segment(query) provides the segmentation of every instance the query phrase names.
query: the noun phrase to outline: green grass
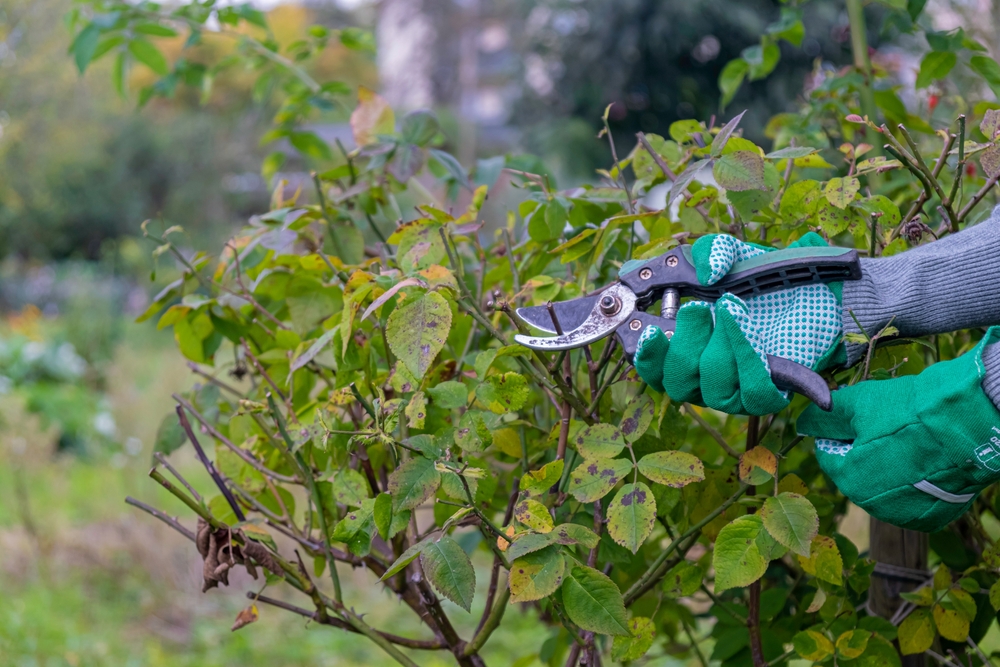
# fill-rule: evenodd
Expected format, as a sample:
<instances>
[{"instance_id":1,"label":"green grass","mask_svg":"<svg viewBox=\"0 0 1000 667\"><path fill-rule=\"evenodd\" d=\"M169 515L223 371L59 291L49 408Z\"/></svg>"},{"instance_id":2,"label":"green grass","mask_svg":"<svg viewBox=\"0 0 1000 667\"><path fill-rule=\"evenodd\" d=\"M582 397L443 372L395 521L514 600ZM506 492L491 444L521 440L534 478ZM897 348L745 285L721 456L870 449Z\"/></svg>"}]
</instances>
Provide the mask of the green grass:
<instances>
[{"instance_id":1,"label":"green grass","mask_svg":"<svg viewBox=\"0 0 1000 667\"><path fill-rule=\"evenodd\" d=\"M0 407L5 424L0 440L0 665L15 667L97 666L242 667L249 664L271 667L342 667L395 664L365 638L312 623L282 610L260 604L260 621L233 633L229 630L237 613L249 603L244 594L263 586L244 575L233 577L230 587L201 594L200 559L192 544L157 520L123 504L127 494L178 515L191 528L195 524L189 511L147 478L154 434L162 418L172 410L171 393L188 387L193 380L169 338L146 326L130 325L119 353L108 372L110 393L121 442L132 436L143 442L142 452L133 456L121 451L90 461L54 456L53 434L40 432L37 423L23 415L15 401L7 400ZM398 634L429 638L429 634L407 607L383 591L367 571L342 569L346 599L371 624ZM489 665L507 665L538 651L549 633L532 612L513 606L483 652ZM462 636L470 637L480 616L489 576L487 555L477 554L478 604L470 615L448 602L444 604ZM180 451L171 459L200 490L208 491L210 482L189 451ZM450 655L413 652L412 656L421 666L454 665ZM308 600L279 585L266 593L308 608Z\"/></svg>"}]
</instances>

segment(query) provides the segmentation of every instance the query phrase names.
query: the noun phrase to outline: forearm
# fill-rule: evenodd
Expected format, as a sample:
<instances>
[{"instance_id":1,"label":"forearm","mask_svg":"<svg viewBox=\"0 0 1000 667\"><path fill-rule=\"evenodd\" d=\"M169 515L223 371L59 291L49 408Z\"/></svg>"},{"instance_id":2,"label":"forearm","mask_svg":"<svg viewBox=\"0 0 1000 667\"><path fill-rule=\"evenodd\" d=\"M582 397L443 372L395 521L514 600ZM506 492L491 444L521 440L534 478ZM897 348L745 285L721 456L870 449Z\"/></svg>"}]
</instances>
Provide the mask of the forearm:
<instances>
[{"instance_id":1,"label":"forearm","mask_svg":"<svg viewBox=\"0 0 1000 667\"><path fill-rule=\"evenodd\" d=\"M875 334L891 321L903 336L920 336L1000 323L1000 206L988 219L959 233L892 257L862 260L862 280L844 282L843 297L843 325L845 333L861 333L855 318L869 335ZM865 345L850 343L846 345L849 366L864 354Z\"/></svg>"}]
</instances>

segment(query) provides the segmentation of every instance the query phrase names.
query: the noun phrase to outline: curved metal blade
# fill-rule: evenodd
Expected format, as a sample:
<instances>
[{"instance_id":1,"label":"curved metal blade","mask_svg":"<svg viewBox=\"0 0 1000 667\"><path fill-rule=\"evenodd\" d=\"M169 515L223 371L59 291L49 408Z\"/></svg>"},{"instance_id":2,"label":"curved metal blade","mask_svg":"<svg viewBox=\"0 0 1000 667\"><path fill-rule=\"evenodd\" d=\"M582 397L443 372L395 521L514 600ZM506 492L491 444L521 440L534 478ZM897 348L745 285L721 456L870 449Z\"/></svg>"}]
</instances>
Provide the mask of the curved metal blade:
<instances>
[{"instance_id":1,"label":"curved metal blade","mask_svg":"<svg viewBox=\"0 0 1000 667\"><path fill-rule=\"evenodd\" d=\"M619 326L630 318L635 311L636 297L631 289L621 284L615 284L600 294L601 298L611 295L618 300L620 306L614 314L609 316L603 313L597 300L595 300L589 313L583 322L573 329L559 336L549 337L535 337L518 334L514 339L519 343L533 349L552 351L574 349L597 341L613 333Z\"/></svg>"},{"instance_id":2,"label":"curved metal blade","mask_svg":"<svg viewBox=\"0 0 1000 667\"><path fill-rule=\"evenodd\" d=\"M601 295L592 295L564 301L554 302L552 306L564 333L576 329L587 319ZM520 307L516 311L517 315L528 324L533 327L549 333L558 333L554 325L550 311L546 305Z\"/></svg>"}]
</instances>

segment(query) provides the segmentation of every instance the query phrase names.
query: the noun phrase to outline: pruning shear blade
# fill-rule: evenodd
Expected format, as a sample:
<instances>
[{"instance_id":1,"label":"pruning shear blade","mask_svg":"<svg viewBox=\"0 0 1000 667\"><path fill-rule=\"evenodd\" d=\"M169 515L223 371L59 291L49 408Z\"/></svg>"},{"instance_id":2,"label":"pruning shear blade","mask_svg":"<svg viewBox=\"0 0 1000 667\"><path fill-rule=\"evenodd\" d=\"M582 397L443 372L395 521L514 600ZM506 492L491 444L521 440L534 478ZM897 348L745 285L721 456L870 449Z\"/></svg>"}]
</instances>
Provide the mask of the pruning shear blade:
<instances>
[{"instance_id":1,"label":"pruning shear blade","mask_svg":"<svg viewBox=\"0 0 1000 667\"><path fill-rule=\"evenodd\" d=\"M552 337L536 337L519 334L514 337L517 342L530 348L549 351L558 351L578 348L595 342L610 335L633 314L636 308L636 296L633 291L621 283L611 286L598 295L583 298L588 302L592 302L590 310L585 319L572 329ZM538 315L540 309L547 307L536 307L529 309L518 309L518 314L533 326L548 332L556 332L555 321L549 325L543 326ZM583 301L579 299L572 302L563 302L563 306ZM526 318L522 312L528 310L532 311ZM580 304L575 304L573 310L578 309Z\"/></svg>"}]
</instances>

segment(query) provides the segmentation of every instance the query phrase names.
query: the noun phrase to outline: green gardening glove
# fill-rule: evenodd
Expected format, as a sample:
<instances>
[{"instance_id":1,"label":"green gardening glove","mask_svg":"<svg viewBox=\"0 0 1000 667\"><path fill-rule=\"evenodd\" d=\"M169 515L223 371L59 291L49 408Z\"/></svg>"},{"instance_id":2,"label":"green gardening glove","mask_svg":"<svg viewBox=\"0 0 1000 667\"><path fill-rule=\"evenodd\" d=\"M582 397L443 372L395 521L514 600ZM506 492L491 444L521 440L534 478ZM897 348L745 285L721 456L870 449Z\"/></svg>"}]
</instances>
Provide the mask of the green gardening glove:
<instances>
[{"instance_id":1,"label":"green gardening glove","mask_svg":"<svg viewBox=\"0 0 1000 667\"><path fill-rule=\"evenodd\" d=\"M790 399L772 383L766 357L770 354L792 360L814 370L834 365L837 353L843 353L840 295L840 285L815 284L782 290L746 299L727 294L713 304L697 301L685 303L678 312L674 334L670 339L657 327L651 325L642 334L633 360L639 375L654 389L665 392L674 400L705 406L732 414L764 415L782 410ZM729 235L709 235L699 239L692 247L692 259L699 282L709 286L724 277L734 264L775 249L742 242ZM824 239L810 232L788 247L825 246Z\"/></svg>"},{"instance_id":2,"label":"green gardening glove","mask_svg":"<svg viewBox=\"0 0 1000 667\"><path fill-rule=\"evenodd\" d=\"M833 411L826 413L810 405L796 422L799 434L816 436L816 459L844 495L874 517L900 527L927 532L939 530L963 514L985 487L1000 479L1000 413L981 388L985 370L982 361L983 347L1000 339L1000 327L993 327L975 349L956 359L935 364L918 375L879 381L867 381L833 392Z\"/></svg>"}]
</instances>

